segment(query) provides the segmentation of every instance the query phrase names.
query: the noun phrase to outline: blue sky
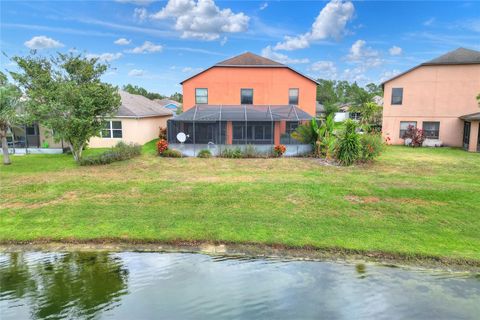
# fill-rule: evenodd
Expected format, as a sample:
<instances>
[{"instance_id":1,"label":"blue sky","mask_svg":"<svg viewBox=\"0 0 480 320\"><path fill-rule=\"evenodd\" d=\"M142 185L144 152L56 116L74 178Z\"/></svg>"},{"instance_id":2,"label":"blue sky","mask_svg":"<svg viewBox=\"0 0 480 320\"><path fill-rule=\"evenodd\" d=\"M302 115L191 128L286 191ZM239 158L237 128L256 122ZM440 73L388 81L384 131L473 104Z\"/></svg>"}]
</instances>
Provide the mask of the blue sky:
<instances>
[{"instance_id":1,"label":"blue sky","mask_svg":"<svg viewBox=\"0 0 480 320\"><path fill-rule=\"evenodd\" d=\"M181 90L180 81L217 62L246 51L257 53L284 63L312 77L356 81L362 84L381 81L422 62L459 47L480 50L480 2L414 1L247 1L180 0L161 1L139 0L97 1L1 1L1 50L8 56L27 54L32 47L47 56L57 51L65 52L75 50L99 57L111 65L111 69L103 80L120 86L129 83L142 86L152 91L168 94ZM15 66L2 54L0 62L1 70L14 70Z\"/></svg>"}]
</instances>

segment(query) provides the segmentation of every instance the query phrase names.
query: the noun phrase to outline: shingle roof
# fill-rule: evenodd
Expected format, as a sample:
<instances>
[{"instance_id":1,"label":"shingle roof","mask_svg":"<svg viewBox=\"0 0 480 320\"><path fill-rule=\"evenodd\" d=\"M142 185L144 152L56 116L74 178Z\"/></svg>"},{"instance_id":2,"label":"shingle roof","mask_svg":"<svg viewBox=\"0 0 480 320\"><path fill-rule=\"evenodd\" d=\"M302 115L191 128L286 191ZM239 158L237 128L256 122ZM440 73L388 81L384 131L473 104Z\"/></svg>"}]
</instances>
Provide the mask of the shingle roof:
<instances>
[{"instance_id":1,"label":"shingle roof","mask_svg":"<svg viewBox=\"0 0 480 320\"><path fill-rule=\"evenodd\" d=\"M480 119L480 112L476 113L475 113L462 116L459 118L461 119L469 121L479 121Z\"/></svg>"},{"instance_id":2,"label":"shingle roof","mask_svg":"<svg viewBox=\"0 0 480 320\"><path fill-rule=\"evenodd\" d=\"M158 103L140 95L131 94L127 92L123 91L119 91L121 98L121 105L115 117L123 117L140 118L162 116L169 116L173 115L172 111L165 108Z\"/></svg>"},{"instance_id":3,"label":"shingle roof","mask_svg":"<svg viewBox=\"0 0 480 320\"><path fill-rule=\"evenodd\" d=\"M163 106L167 106L165 105L173 104L178 107L179 106L182 104L174 100L168 99L164 98L166 99L156 99L152 100Z\"/></svg>"},{"instance_id":4,"label":"shingle roof","mask_svg":"<svg viewBox=\"0 0 480 320\"><path fill-rule=\"evenodd\" d=\"M270 66L268 67L277 66L284 67L286 66L280 63L258 55L254 54L250 52L247 52L228 59L215 64L215 66Z\"/></svg>"},{"instance_id":5,"label":"shingle roof","mask_svg":"<svg viewBox=\"0 0 480 320\"><path fill-rule=\"evenodd\" d=\"M280 63L258 55L254 54L250 52L247 52L242 54L226 60L220 62L190 77L184 80L179 84L181 84L213 68L218 67L231 67L236 68L240 67L249 68L286 68L313 82L318 83L317 81L288 66Z\"/></svg>"},{"instance_id":6,"label":"shingle roof","mask_svg":"<svg viewBox=\"0 0 480 320\"><path fill-rule=\"evenodd\" d=\"M474 64L480 64L480 52L474 50L463 48L459 48L426 62L420 64L383 82L382 86L386 83L412 71L418 68L423 66L446 65L451 65Z\"/></svg>"},{"instance_id":7,"label":"shingle roof","mask_svg":"<svg viewBox=\"0 0 480 320\"><path fill-rule=\"evenodd\" d=\"M463 48L459 48L455 50L438 57L427 62L423 63L423 65L433 65L454 64L473 64L480 63L480 52L474 50Z\"/></svg>"}]
</instances>

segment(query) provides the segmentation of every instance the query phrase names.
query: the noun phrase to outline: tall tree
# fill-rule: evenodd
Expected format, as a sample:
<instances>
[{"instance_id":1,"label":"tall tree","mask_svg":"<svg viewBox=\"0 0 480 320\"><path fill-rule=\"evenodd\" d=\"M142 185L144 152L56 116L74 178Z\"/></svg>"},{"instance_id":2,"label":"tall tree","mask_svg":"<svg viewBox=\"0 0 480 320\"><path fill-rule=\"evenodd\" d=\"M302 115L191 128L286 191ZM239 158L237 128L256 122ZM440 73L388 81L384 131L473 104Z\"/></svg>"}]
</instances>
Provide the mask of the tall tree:
<instances>
[{"instance_id":1,"label":"tall tree","mask_svg":"<svg viewBox=\"0 0 480 320\"><path fill-rule=\"evenodd\" d=\"M163 99L167 97L161 94L147 91L145 88L134 85L128 84L124 85L122 89L127 92L134 94L141 95L147 98L152 100L157 99Z\"/></svg>"},{"instance_id":2,"label":"tall tree","mask_svg":"<svg viewBox=\"0 0 480 320\"><path fill-rule=\"evenodd\" d=\"M21 91L14 85L9 83L7 78L4 73L0 72L0 135L3 157L3 164L7 165L11 164L11 160L9 155L8 150L7 136L8 130L16 120L18 118L17 114L17 110L20 103Z\"/></svg>"},{"instance_id":3,"label":"tall tree","mask_svg":"<svg viewBox=\"0 0 480 320\"><path fill-rule=\"evenodd\" d=\"M183 95L180 93L176 92L170 96L170 99L176 101L180 103L183 103Z\"/></svg>"},{"instance_id":4,"label":"tall tree","mask_svg":"<svg viewBox=\"0 0 480 320\"><path fill-rule=\"evenodd\" d=\"M47 58L37 56L35 51L30 55L25 57L17 56L13 58L20 70L19 72L11 72L12 78L16 80L27 96L26 106L28 113L32 115L34 119L53 131L55 140L62 139L67 142L76 161L82 159L82 151L91 137L98 135L104 124L105 119L114 115L120 105L120 96L117 88L100 80L101 76L108 70L108 65L100 63L98 58L88 58L80 54L64 54L58 53L56 57Z\"/></svg>"}]
</instances>

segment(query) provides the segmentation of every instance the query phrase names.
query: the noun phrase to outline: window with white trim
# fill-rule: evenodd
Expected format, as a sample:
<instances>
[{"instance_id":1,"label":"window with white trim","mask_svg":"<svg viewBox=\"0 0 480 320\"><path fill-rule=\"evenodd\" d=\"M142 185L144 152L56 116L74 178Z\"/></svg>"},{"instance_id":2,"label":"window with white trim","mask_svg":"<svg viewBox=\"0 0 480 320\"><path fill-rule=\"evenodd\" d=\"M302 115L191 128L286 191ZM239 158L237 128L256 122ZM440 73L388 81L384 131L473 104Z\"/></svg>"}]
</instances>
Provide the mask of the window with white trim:
<instances>
[{"instance_id":1,"label":"window with white trim","mask_svg":"<svg viewBox=\"0 0 480 320\"><path fill-rule=\"evenodd\" d=\"M101 137L104 138L122 138L122 122L120 121L106 121L104 127L101 132Z\"/></svg>"},{"instance_id":2,"label":"window with white trim","mask_svg":"<svg viewBox=\"0 0 480 320\"><path fill-rule=\"evenodd\" d=\"M391 104L394 105L402 105L403 101L403 88L392 88Z\"/></svg>"},{"instance_id":3,"label":"window with white trim","mask_svg":"<svg viewBox=\"0 0 480 320\"><path fill-rule=\"evenodd\" d=\"M208 104L208 89L206 88L196 88L195 91L195 103L198 104Z\"/></svg>"},{"instance_id":4,"label":"window with white trim","mask_svg":"<svg viewBox=\"0 0 480 320\"><path fill-rule=\"evenodd\" d=\"M289 91L289 105L298 105L299 97L299 89L297 88L290 88Z\"/></svg>"},{"instance_id":5,"label":"window with white trim","mask_svg":"<svg viewBox=\"0 0 480 320\"><path fill-rule=\"evenodd\" d=\"M424 134L425 132L425 137L429 139L439 139L439 130L440 122L423 122L422 127Z\"/></svg>"},{"instance_id":6,"label":"window with white trim","mask_svg":"<svg viewBox=\"0 0 480 320\"><path fill-rule=\"evenodd\" d=\"M409 130L407 129L411 126L415 128L417 127L417 122L413 121L401 121L400 124L400 138L403 139L404 139L405 133Z\"/></svg>"}]
</instances>

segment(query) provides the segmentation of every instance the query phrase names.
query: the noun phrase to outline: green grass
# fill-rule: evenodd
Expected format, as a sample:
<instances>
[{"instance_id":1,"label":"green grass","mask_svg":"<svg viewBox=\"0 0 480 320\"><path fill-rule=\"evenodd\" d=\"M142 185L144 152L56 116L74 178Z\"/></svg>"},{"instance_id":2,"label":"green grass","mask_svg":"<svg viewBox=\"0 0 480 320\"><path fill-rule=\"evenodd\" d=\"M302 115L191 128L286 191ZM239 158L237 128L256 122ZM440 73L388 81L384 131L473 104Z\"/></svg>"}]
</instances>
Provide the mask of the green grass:
<instances>
[{"instance_id":1,"label":"green grass","mask_svg":"<svg viewBox=\"0 0 480 320\"><path fill-rule=\"evenodd\" d=\"M144 154L138 158L105 166L78 167L69 155L41 155L13 156L13 165L0 167L0 241L25 241L38 239L71 240L113 239L161 241L217 241L244 243L278 244L301 247L336 248L464 259L480 260L480 154L474 154L455 149L414 149L403 147L389 147L375 164L345 168L321 165L314 159L285 158L277 159L235 159L161 158L154 156L155 145L152 141L144 147Z\"/></svg>"}]
</instances>

